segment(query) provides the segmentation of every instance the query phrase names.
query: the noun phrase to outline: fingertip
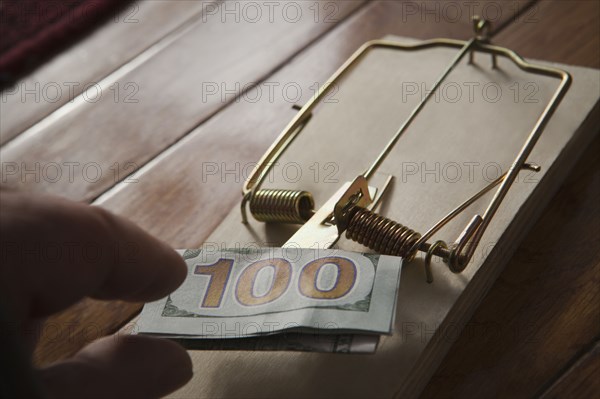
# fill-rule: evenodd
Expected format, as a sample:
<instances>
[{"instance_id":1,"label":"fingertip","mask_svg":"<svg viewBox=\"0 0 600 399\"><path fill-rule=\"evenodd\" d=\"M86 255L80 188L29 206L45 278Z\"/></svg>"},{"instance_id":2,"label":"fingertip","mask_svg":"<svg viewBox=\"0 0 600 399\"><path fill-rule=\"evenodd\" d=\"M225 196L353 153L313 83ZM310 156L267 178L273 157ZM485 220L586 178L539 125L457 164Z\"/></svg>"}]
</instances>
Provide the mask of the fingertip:
<instances>
[{"instance_id":1,"label":"fingertip","mask_svg":"<svg viewBox=\"0 0 600 399\"><path fill-rule=\"evenodd\" d=\"M103 338L87 346L72 358L49 367L41 371L41 379L49 397L160 397L172 392L186 384L193 377L193 367L191 359L186 351L176 343L168 340L144 336L124 335Z\"/></svg>"},{"instance_id":2,"label":"fingertip","mask_svg":"<svg viewBox=\"0 0 600 399\"><path fill-rule=\"evenodd\" d=\"M185 385L193 376L193 364L190 355L182 346L171 340L141 335L125 335L118 338L119 341L118 346L119 356L125 363L131 359L142 359L146 358L148 362L153 362L152 372L147 372L145 378L154 375L160 383L155 387L155 391L163 391L161 395L171 392Z\"/></svg>"},{"instance_id":3,"label":"fingertip","mask_svg":"<svg viewBox=\"0 0 600 399\"><path fill-rule=\"evenodd\" d=\"M171 247L166 243L148 234L134 223L118 216L100 207L94 207L103 224L113 231L119 231L118 236L122 241L117 245L125 249L119 253L121 254L118 264L101 291L94 296L102 299L118 297L123 300L136 301L150 301L159 299L164 297L181 285L187 276L187 267L182 257Z\"/></svg>"},{"instance_id":4,"label":"fingertip","mask_svg":"<svg viewBox=\"0 0 600 399\"><path fill-rule=\"evenodd\" d=\"M163 242L160 243L164 246L165 255L168 259L166 263L168 269L167 271L170 278L169 285L170 283L169 293L177 288L183 283L186 278L188 273L188 269L185 261L181 255L167 244Z\"/></svg>"},{"instance_id":5,"label":"fingertip","mask_svg":"<svg viewBox=\"0 0 600 399\"><path fill-rule=\"evenodd\" d=\"M168 351L173 354L171 361L173 365L171 371L173 378L175 389L179 388L183 386L193 378L193 362L188 352L180 345L168 339L159 339L165 347L169 347Z\"/></svg>"},{"instance_id":6,"label":"fingertip","mask_svg":"<svg viewBox=\"0 0 600 399\"><path fill-rule=\"evenodd\" d=\"M99 206L91 206L54 197L33 196L22 193L3 193L0 226L2 234L3 255L3 272L8 274L0 282L5 296L18 306L18 313L32 318L42 317L62 309L86 296L104 300L115 299L137 302L157 300L164 297L178 287L186 278L187 268L181 256L168 245L150 235L134 223ZM35 251L24 251L31 246Z\"/></svg>"},{"instance_id":7,"label":"fingertip","mask_svg":"<svg viewBox=\"0 0 600 399\"><path fill-rule=\"evenodd\" d=\"M161 299L178 288L183 283L187 276L187 266L181 255L167 245L161 242L162 248L160 256L156 256L155 260L157 273L151 282L142 289L132 294L132 300L140 300L151 301Z\"/></svg>"}]
</instances>

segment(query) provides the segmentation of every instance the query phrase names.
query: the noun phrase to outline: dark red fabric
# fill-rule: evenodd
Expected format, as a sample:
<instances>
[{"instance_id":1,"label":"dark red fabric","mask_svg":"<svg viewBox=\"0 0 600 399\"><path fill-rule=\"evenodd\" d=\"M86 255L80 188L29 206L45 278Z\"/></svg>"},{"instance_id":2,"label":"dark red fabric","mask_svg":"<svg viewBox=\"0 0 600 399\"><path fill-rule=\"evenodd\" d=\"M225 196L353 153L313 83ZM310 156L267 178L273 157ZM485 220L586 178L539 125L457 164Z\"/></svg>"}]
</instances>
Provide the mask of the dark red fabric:
<instances>
[{"instance_id":1,"label":"dark red fabric","mask_svg":"<svg viewBox=\"0 0 600 399\"><path fill-rule=\"evenodd\" d=\"M5 87L15 82L17 78L30 71L57 53L84 36L112 15L129 4L129 1L117 0L2 0L0 4L0 83L1 87Z\"/></svg>"}]
</instances>

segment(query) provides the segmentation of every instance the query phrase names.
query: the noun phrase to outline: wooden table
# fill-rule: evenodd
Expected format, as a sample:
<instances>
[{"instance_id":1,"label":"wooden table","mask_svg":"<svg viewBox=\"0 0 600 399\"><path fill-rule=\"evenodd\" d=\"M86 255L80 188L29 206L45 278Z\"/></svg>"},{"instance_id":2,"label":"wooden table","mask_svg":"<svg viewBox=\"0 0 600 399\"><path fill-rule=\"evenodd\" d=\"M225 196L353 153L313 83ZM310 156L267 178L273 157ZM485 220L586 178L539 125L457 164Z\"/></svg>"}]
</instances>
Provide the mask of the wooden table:
<instances>
[{"instance_id":1,"label":"wooden table","mask_svg":"<svg viewBox=\"0 0 600 399\"><path fill-rule=\"evenodd\" d=\"M493 42L513 49L525 57L600 68L600 4L596 1L482 1L468 5L460 2L346 1L296 2L292 6L280 4L260 17L243 2L229 2L231 14L221 14L213 3L180 1L147 1L132 6L115 19L35 71L1 102L2 163L14 162L21 168L40 168L40 178L5 176L8 184L33 193L49 193L100 205L126 216L176 248L198 247L238 201L241 182L201 184L202 154L222 154L223 162L254 162L293 116L289 95L280 90L287 84L304 89L294 100L301 104L309 98L313 82L323 82L364 41L392 34L421 38L448 37L465 39L471 36L470 13L481 13L494 23ZM600 138L596 137L486 297L426 388L422 397L589 397L600 392L600 384L592 376L600 371L600 157ZM36 364L46 364L69 355L97 337L117 330L139 311L141 304L85 300L46 322L35 355ZM252 82L276 83L273 101L249 102ZM74 170L72 178L44 175L44 167L52 163ZM251 146L239 148L231 144L251 129L256 138ZM55 100L48 90L59 85L63 93ZM67 92L68 82L75 82L73 93ZM32 86L37 95L23 93ZM92 88L81 94L87 84Z\"/></svg>"}]
</instances>

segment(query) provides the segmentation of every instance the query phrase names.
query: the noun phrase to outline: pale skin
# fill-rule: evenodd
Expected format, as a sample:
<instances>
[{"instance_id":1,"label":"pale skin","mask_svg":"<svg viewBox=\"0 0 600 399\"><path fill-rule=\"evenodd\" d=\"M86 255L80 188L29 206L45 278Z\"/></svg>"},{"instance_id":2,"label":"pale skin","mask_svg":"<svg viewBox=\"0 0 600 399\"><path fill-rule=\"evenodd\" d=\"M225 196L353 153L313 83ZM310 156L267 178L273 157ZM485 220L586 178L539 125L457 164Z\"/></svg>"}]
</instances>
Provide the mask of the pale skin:
<instances>
[{"instance_id":1,"label":"pale skin","mask_svg":"<svg viewBox=\"0 0 600 399\"><path fill-rule=\"evenodd\" d=\"M186 277L186 266L182 259L172 248L146 233L136 225L101 208L51 197L27 195L22 193L0 190L0 239L2 246L2 261L0 265L0 305L11 322L25 326L41 322L46 317L66 308L85 297L107 300L117 299L129 301L144 302L160 299L178 287ZM72 357L33 371L34 378L38 380L41 393L48 397L155 398L163 396L184 385L192 376L192 363L186 351L172 341L133 335L121 335L102 338L88 345ZM94 256L87 256L78 249L78 243L94 249ZM27 351L29 363L35 342L22 342ZM45 246L52 251L53 256L43 255ZM36 253L27 252L22 248L38 248ZM123 252L124 245L129 249Z\"/></svg>"}]
</instances>

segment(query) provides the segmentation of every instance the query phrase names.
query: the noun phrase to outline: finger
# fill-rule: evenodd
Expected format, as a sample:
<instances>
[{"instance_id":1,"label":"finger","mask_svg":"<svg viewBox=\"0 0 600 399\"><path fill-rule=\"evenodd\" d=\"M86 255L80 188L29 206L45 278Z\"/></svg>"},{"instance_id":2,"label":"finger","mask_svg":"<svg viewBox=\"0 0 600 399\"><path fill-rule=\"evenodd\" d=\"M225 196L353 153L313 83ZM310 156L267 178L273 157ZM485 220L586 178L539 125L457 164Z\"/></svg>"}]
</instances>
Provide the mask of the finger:
<instances>
[{"instance_id":1,"label":"finger","mask_svg":"<svg viewBox=\"0 0 600 399\"><path fill-rule=\"evenodd\" d=\"M72 358L53 365L40 371L41 386L49 398L121 398L157 398L165 395L184 385L192 376L192 363L186 351L172 341L141 336L115 336L104 338L89 345Z\"/></svg>"},{"instance_id":2,"label":"finger","mask_svg":"<svg viewBox=\"0 0 600 399\"><path fill-rule=\"evenodd\" d=\"M8 294L13 306L18 307L18 316L38 317L53 313L64 308L85 296L90 296L101 299L120 299L132 301L148 301L164 297L183 281L187 272L182 258L170 247L149 235L134 224L100 208L50 197L37 197L1 191L2 206L0 210L0 237L2 244L1 289Z\"/></svg>"}]
</instances>

